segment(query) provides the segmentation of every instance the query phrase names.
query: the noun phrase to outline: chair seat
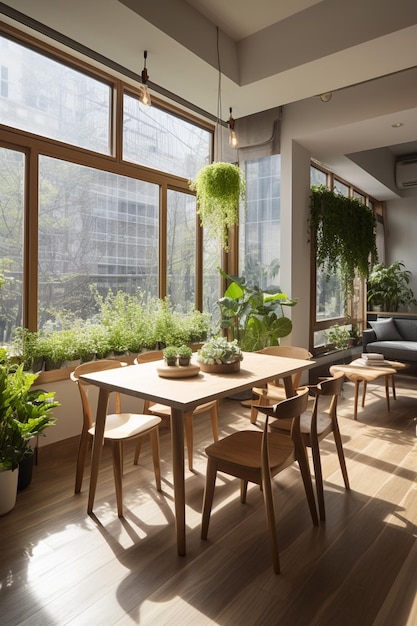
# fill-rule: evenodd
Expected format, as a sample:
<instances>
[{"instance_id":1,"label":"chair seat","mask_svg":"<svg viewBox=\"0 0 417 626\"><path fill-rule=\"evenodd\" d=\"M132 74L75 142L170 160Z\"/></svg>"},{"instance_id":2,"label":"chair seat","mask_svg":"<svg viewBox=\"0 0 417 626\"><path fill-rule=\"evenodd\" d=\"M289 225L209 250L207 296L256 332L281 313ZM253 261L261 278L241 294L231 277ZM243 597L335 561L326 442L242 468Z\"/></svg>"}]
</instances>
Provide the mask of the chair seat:
<instances>
[{"instance_id":1,"label":"chair seat","mask_svg":"<svg viewBox=\"0 0 417 626\"><path fill-rule=\"evenodd\" d=\"M169 406L158 403L150 405L148 409L150 413L158 415L170 417L171 413L171 409ZM216 406L216 401L211 401L200 405L193 409L193 414L196 415L209 410Z\"/></svg>"},{"instance_id":2,"label":"chair seat","mask_svg":"<svg viewBox=\"0 0 417 626\"><path fill-rule=\"evenodd\" d=\"M223 462L239 466L245 466L253 469L257 469L261 470L261 454L262 432L254 431L240 431L230 435L219 441L212 444L206 448L206 452L207 456ZM279 434L271 433L268 438L269 450L269 458L271 470L281 469L293 463L292 453L294 450L294 443L290 437L284 437Z\"/></svg>"},{"instance_id":3,"label":"chair seat","mask_svg":"<svg viewBox=\"0 0 417 626\"><path fill-rule=\"evenodd\" d=\"M104 439L109 440L117 440L130 438L145 433L156 426L161 422L160 418L152 415L125 413L118 414L108 414L106 420L106 425ZM94 426L87 431L94 436L95 428Z\"/></svg>"}]
</instances>

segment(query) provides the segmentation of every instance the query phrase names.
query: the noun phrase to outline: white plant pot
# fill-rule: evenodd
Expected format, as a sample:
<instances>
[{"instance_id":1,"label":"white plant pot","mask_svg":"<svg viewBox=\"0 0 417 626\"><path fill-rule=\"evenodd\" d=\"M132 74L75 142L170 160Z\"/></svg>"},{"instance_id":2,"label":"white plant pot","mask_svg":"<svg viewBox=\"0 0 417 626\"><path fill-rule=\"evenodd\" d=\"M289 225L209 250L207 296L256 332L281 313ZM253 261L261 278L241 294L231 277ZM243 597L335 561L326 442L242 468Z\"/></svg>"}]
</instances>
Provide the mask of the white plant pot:
<instances>
[{"instance_id":1,"label":"white plant pot","mask_svg":"<svg viewBox=\"0 0 417 626\"><path fill-rule=\"evenodd\" d=\"M14 470L0 471L0 515L4 515L14 508L16 502L17 492L18 472L19 474L18 468Z\"/></svg>"}]
</instances>

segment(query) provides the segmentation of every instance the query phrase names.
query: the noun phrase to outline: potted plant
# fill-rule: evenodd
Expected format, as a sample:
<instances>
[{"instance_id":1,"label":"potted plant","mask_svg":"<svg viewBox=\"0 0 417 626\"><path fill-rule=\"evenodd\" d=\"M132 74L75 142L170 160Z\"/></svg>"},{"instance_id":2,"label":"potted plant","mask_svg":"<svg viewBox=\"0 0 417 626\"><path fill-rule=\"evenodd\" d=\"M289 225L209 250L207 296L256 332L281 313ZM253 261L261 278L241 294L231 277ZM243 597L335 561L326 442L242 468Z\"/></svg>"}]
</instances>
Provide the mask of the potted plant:
<instances>
[{"instance_id":1,"label":"potted plant","mask_svg":"<svg viewBox=\"0 0 417 626\"><path fill-rule=\"evenodd\" d=\"M54 401L55 392L47 392L31 388L38 375L24 371L22 363L16 367L4 360L0 365L0 476L1 484L0 494L6 493L6 484L13 487L7 489L8 499L5 503L0 497L0 515L9 511L15 504L19 465L27 456L34 455L30 445L30 440L56 422L52 414L52 409L60 404ZM10 499L14 491L14 498Z\"/></svg>"},{"instance_id":2,"label":"potted plant","mask_svg":"<svg viewBox=\"0 0 417 626\"><path fill-rule=\"evenodd\" d=\"M369 269L377 260L376 235L376 219L373 210L354 198L349 198L333 191L324 186L317 187L313 186L310 205L310 230L314 239L317 267L324 269L327 279L340 271L347 294L351 291L356 273L364 280L368 277Z\"/></svg>"},{"instance_id":3,"label":"potted plant","mask_svg":"<svg viewBox=\"0 0 417 626\"><path fill-rule=\"evenodd\" d=\"M201 371L214 372L231 372L240 370L240 363L243 358L242 351L236 339L229 342L225 336L219 336L211 339L203 344L197 353L197 361L200 365Z\"/></svg>"},{"instance_id":4,"label":"potted plant","mask_svg":"<svg viewBox=\"0 0 417 626\"><path fill-rule=\"evenodd\" d=\"M238 166L230 163L216 162L202 168L196 176L190 183L190 189L196 191L197 210L202 226L207 228L213 238L219 238L222 246L227 252L228 249L228 230L239 223L239 201L245 199L246 191L246 185L242 172Z\"/></svg>"},{"instance_id":5,"label":"potted plant","mask_svg":"<svg viewBox=\"0 0 417 626\"><path fill-rule=\"evenodd\" d=\"M413 291L409 286L411 272L405 269L404 263L400 261L396 261L389 266L379 263L374 266L368 278L367 285L367 300L375 310L379 310L396 312L400 305L407 306L417 304Z\"/></svg>"},{"instance_id":6,"label":"potted plant","mask_svg":"<svg viewBox=\"0 0 417 626\"><path fill-rule=\"evenodd\" d=\"M177 360L178 348L175 346L168 346L163 350L163 354L165 362L167 366L176 366L177 364Z\"/></svg>"},{"instance_id":7,"label":"potted plant","mask_svg":"<svg viewBox=\"0 0 417 626\"><path fill-rule=\"evenodd\" d=\"M191 358L192 354L192 350L188 345L184 344L180 346L179 347L177 353L178 358L178 362L180 366L188 366L190 363Z\"/></svg>"},{"instance_id":8,"label":"potted plant","mask_svg":"<svg viewBox=\"0 0 417 626\"><path fill-rule=\"evenodd\" d=\"M324 333L327 341L330 346L334 346L335 350L345 350L348 348L350 339L350 333L347 327L341 326L335 324L326 331Z\"/></svg>"},{"instance_id":9,"label":"potted plant","mask_svg":"<svg viewBox=\"0 0 417 626\"><path fill-rule=\"evenodd\" d=\"M287 336L292 332L292 321L285 316L283 306L291 307L297 305L297 299L291 299L277 286L272 286L262 289L256 285L250 286L244 276L238 277L229 275L219 268L221 275L231 281L224 294L218 301L221 319L220 324L222 329L228 331L231 339L236 339L243 351L256 351L268 346L279 345L280 338Z\"/></svg>"}]
</instances>

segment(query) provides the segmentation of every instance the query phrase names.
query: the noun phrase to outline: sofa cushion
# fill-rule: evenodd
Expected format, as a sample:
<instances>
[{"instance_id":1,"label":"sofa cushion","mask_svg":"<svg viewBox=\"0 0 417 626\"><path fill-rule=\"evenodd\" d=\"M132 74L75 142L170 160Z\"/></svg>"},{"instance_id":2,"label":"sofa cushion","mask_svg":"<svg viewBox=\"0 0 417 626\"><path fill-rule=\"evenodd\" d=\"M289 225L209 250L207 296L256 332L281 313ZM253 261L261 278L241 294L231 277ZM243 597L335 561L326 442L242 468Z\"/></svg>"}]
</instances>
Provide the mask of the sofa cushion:
<instances>
[{"instance_id":1,"label":"sofa cushion","mask_svg":"<svg viewBox=\"0 0 417 626\"><path fill-rule=\"evenodd\" d=\"M417 319L395 318L394 323L402 338L407 341L417 341Z\"/></svg>"},{"instance_id":2,"label":"sofa cushion","mask_svg":"<svg viewBox=\"0 0 417 626\"><path fill-rule=\"evenodd\" d=\"M403 339L396 327L394 321L392 317L388 318L375 321L370 321L369 323L372 328L375 332L377 341L400 341Z\"/></svg>"},{"instance_id":3,"label":"sofa cushion","mask_svg":"<svg viewBox=\"0 0 417 626\"><path fill-rule=\"evenodd\" d=\"M368 344L369 351L383 354L385 359L395 361L417 363L417 342L399 341L378 341Z\"/></svg>"}]
</instances>

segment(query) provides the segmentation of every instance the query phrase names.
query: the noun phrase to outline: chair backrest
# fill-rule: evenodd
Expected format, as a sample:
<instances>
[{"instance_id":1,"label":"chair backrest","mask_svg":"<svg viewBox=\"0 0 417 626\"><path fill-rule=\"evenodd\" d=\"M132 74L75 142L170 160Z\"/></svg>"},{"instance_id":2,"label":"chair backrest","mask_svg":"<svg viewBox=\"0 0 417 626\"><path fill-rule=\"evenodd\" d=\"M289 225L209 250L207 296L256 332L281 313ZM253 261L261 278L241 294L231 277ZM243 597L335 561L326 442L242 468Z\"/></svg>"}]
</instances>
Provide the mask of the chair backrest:
<instances>
[{"instance_id":1,"label":"chair backrest","mask_svg":"<svg viewBox=\"0 0 417 626\"><path fill-rule=\"evenodd\" d=\"M258 351L260 353L275 356L300 359L307 360L311 360L312 355L306 348L294 346L270 346L262 349ZM302 374L302 372L298 372L292 376L293 385L295 389L299 386ZM274 382L277 384L277 381Z\"/></svg>"},{"instance_id":2,"label":"chair backrest","mask_svg":"<svg viewBox=\"0 0 417 626\"><path fill-rule=\"evenodd\" d=\"M92 427L94 422L92 408L88 397L87 390L89 383L79 378L82 375L126 366L126 363L115 360L104 359L81 364L71 373L70 377L72 381L76 382L79 390L82 404L84 425L87 430ZM115 393L115 412L119 414L121 410L120 399L120 393Z\"/></svg>"},{"instance_id":3,"label":"chair backrest","mask_svg":"<svg viewBox=\"0 0 417 626\"><path fill-rule=\"evenodd\" d=\"M266 416L262 441L262 460L264 471L269 467L269 457L268 444L269 418L276 420L287 420L292 419L291 433L290 435L296 448L303 445L301 440L300 419L301 414L307 409L308 401L308 387L302 387L297 390L297 395L286 399L272 406L267 407L263 406L257 407L260 412L265 413ZM278 430L280 428L279 423L277 423ZM273 429L273 422L271 426ZM289 436L284 434L282 436Z\"/></svg>"},{"instance_id":4,"label":"chair backrest","mask_svg":"<svg viewBox=\"0 0 417 626\"><path fill-rule=\"evenodd\" d=\"M161 360L163 359L163 351L161 350L149 350L151 351L146 351L139 354L137 356L135 359L135 364L138 364Z\"/></svg>"},{"instance_id":5,"label":"chair backrest","mask_svg":"<svg viewBox=\"0 0 417 626\"><path fill-rule=\"evenodd\" d=\"M332 377L326 378L310 389L315 394L315 398L312 417L312 430L316 429L319 400L321 396L330 396L332 397L328 413L332 419L336 418L337 406L338 398L342 390L344 381L344 372L338 372Z\"/></svg>"}]
</instances>

